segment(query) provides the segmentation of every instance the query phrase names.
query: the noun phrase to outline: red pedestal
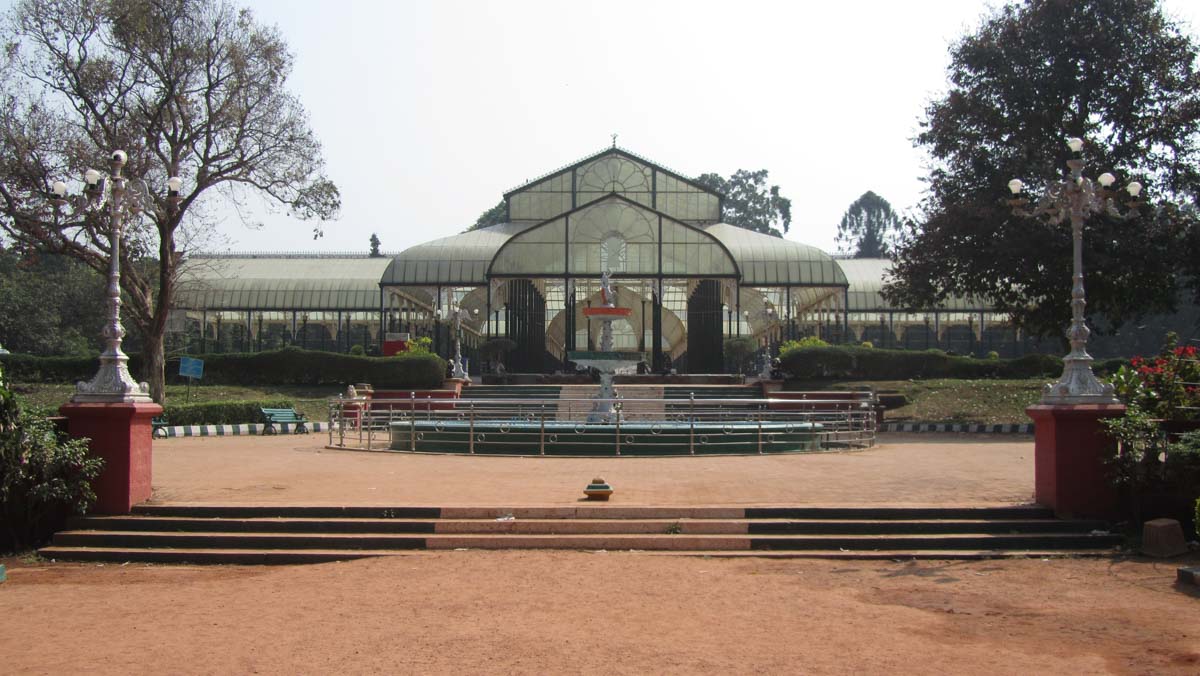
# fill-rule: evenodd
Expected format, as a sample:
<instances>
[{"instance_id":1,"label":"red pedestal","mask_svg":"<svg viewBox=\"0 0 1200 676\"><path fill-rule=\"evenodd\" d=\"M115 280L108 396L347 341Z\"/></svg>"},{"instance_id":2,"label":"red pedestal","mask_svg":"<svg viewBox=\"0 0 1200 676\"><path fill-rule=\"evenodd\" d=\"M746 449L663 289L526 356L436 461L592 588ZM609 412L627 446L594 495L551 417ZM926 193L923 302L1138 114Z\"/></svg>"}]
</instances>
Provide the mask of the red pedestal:
<instances>
[{"instance_id":1,"label":"red pedestal","mask_svg":"<svg viewBox=\"0 0 1200 676\"><path fill-rule=\"evenodd\" d=\"M1106 435L1100 420L1125 415L1125 405L1054 405L1038 404L1025 409L1035 424L1035 499L1037 503L1052 508L1059 517L1083 517L1112 518L1119 515L1120 496L1113 484L1106 460L1115 453L1116 442Z\"/></svg>"},{"instance_id":2,"label":"red pedestal","mask_svg":"<svg viewBox=\"0 0 1200 676\"><path fill-rule=\"evenodd\" d=\"M68 432L71 437L88 437L91 453L104 459L104 467L94 485L98 500L93 511L104 514L129 514L132 506L149 499L151 495L152 445L152 418L162 412L162 407L153 403L70 403L60 407L60 413L68 419Z\"/></svg>"}]
</instances>

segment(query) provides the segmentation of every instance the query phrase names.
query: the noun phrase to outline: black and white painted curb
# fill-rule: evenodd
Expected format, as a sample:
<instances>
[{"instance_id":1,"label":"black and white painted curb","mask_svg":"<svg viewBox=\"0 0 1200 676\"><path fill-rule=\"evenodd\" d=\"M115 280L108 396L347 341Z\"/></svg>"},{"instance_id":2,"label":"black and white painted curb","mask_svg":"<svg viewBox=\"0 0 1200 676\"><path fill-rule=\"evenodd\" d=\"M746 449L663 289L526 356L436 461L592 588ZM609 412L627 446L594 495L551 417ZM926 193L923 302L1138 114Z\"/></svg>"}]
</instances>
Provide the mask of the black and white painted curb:
<instances>
[{"instance_id":1,"label":"black and white painted curb","mask_svg":"<svg viewBox=\"0 0 1200 676\"><path fill-rule=\"evenodd\" d=\"M906 432L965 433L988 434L1034 434L1034 425L1030 423L998 424L968 424L907 422L906 423L885 423L880 426L879 432L885 433Z\"/></svg>"},{"instance_id":2,"label":"black and white painted curb","mask_svg":"<svg viewBox=\"0 0 1200 676\"><path fill-rule=\"evenodd\" d=\"M169 426L157 429L154 433L155 438L164 438L206 436L241 436L262 435L265 425L261 423L255 424ZM308 422L303 424L307 433L327 432L330 424L326 422ZM302 433L297 431L297 425L292 423L278 423L274 425L276 434L285 434Z\"/></svg>"}]
</instances>

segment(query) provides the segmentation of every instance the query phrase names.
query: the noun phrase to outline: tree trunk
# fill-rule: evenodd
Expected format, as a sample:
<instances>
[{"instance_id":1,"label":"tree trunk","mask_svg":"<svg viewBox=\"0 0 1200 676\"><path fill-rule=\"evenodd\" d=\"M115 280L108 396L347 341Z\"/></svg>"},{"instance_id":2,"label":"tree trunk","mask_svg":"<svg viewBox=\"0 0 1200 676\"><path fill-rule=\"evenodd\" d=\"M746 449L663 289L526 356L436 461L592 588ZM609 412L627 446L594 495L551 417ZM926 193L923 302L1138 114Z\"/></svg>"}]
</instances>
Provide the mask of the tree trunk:
<instances>
[{"instance_id":1,"label":"tree trunk","mask_svg":"<svg viewBox=\"0 0 1200 676\"><path fill-rule=\"evenodd\" d=\"M163 333L146 332L143 337L143 350L142 355L143 375L149 385L150 394L154 401L161 405L166 405L165 390L165 364L163 338Z\"/></svg>"}]
</instances>

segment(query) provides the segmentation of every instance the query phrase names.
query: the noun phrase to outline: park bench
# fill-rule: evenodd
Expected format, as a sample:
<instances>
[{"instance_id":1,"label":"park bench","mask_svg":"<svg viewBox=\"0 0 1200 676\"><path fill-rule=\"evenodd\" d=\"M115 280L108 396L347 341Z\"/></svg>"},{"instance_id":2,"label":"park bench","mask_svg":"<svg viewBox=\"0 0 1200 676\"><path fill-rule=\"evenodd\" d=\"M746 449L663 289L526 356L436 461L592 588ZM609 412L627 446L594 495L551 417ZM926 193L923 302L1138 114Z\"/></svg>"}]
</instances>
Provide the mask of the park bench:
<instances>
[{"instance_id":1,"label":"park bench","mask_svg":"<svg viewBox=\"0 0 1200 676\"><path fill-rule=\"evenodd\" d=\"M157 438L163 438L167 437L166 428L170 426L167 416L161 415L156 417L152 418L152 437Z\"/></svg>"},{"instance_id":2,"label":"park bench","mask_svg":"<svg viewBox=\"0 0 1200 676\"><path fill-rule=\"evenodd\" d=\"M260 408L266 422L263 431L263 435L272 435L276 433L275 425L280 424L295 424L295 434L307 433L307 420L305 416L299 413L293 408Z\"/></svg>"}]
</instances>

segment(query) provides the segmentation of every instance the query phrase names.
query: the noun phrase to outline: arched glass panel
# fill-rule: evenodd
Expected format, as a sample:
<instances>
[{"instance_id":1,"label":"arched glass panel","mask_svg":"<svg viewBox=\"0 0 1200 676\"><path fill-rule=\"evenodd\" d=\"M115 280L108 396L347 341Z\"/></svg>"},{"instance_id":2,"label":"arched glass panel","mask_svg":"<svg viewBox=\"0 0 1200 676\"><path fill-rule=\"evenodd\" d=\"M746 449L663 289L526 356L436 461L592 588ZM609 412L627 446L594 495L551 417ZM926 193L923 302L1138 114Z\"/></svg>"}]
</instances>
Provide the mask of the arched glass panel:
<instances>
[{"instance_id":1,"label":"arched glass panel","mask_svg":"<svg viewBox=\"0 0 1200 676\"><path fill-rule=\"evenodd\" d=\"M569 216L570 257L570 272L576 274L599 274L603 272L602 261L602 243L611 238L618 237L624 241L625 261L624 270L626 274L657 274L657 232L658 216L652 212L620 200L610 199L588 207Z\"/></svg>"},{"instance_id":2,"label":"arched glass panel","mask_svg":"<svg viewBox=\"0 0 1200 676\"><path fill-rule=\"evenodd\" d=\"M563 275L565 270L564 252L565 228L565 218L560 218L545 225L532 228L510 240L495 257L491 270L492 274L545 275Z\"/></svg>"},{"instance_id":3,"label":"arched glass panel","mask_svg":"<svg viewBox=\"0 0 1200 676\"><path fill-rule=\"evenodd\" d=\"M582 205L612 193L616 193L646 206L653 206L652 188L653 182L653 171L650 167L619 155L610 155L596 160L578 169L576 175L577 204Z\"/></svg>"}]
</instances>

